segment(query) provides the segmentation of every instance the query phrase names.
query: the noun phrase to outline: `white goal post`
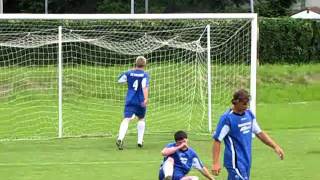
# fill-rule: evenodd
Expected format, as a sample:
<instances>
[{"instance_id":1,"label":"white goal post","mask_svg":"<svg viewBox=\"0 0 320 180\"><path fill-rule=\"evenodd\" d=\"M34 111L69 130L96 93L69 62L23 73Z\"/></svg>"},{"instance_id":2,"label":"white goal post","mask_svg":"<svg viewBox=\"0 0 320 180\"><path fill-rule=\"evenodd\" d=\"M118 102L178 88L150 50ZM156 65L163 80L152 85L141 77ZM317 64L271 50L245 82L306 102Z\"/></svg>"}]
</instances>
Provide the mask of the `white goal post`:
<instances>
[{"instance_id":1,"label":"white goal post","mask_svg":"<svg viewBox=\"0 0 320 180\"><path fill-rule=\"evenodd\" d=\"M250 108L255 114L256 108L257 34L258 30L257 14L252 13L240 14L217 14L206 13L202 14L1 14L0 19L0 87L0 139L41 139L59 137L114 135L117 131L122 115L126 87L116 83L117 76L122 72L132 67L135 56L144 55L148 59L147 71L150 75L150 102L147 112L147 133L162 133L182 129L195 133L211 133L219 117L230 104L232 92L240 88L249 89L251 94ZM128 132L135 132L135 127L131 126Z\"/></svg>"}]
</instances>

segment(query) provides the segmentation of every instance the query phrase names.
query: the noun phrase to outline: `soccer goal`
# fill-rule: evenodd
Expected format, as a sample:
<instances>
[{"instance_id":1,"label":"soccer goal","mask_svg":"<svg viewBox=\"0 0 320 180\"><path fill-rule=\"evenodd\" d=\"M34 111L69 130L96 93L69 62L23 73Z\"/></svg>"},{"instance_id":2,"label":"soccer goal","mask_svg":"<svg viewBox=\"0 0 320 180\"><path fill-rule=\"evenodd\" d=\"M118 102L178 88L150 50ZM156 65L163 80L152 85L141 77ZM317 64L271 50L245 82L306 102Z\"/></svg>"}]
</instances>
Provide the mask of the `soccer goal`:
<instances>
[{"instance_id":1,"label":"soccer goal","mask_svg":"<svg viewBox=\"0 0 320 180\"><path fill-rule=\"evenodd\" d=\"M232 92L239 88L249 89L251 94L251 109L255 111L257 40L257 14L166 14L72 15L55 15L3 14L0 18L0 139L42 139L60 137L97 136L116 135L118 128L123 116L124 101L127 85L117 84L117 78L120 73L133 67L135 58L141 55L147 58L147 71L150 76L150 94L146 120L146 133L159 133L172 132L180 129L195 133L209 133L216 124L220 114L224 112L229 105ZM129 128L129 132L136 132L136 126L133 122Z\"/></svg>"}]
</instances>

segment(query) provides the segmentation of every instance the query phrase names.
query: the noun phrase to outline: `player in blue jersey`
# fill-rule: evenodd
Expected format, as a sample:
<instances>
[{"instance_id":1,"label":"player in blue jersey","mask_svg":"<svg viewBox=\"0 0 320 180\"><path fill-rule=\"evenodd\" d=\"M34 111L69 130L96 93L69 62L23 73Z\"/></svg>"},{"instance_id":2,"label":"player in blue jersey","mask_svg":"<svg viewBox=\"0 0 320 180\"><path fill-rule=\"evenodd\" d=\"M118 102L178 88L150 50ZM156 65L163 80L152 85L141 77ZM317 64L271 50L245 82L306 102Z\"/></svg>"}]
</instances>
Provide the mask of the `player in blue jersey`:
<instances>
[{"instance_id":1,"label":"player in blue jersey","mask_svg":"<svg viewBox=\"0 0 320 180\"><path fill-rule=\"evenodd\" d=\"M187 134L183 131L177 131L174 136L175 143L171 143L166 146L161 152L164 157L163 163L161 165L159 175L159 180L198 180L198 176L186 176L192 167L196 168L198 170L206 177L211 180L215 180L209 173L208 169L205 167L203 165L196 153L192 148L188 146L188 141Z\"/></svg>"},{"instance_id":2,"label":"player in blue jersey","mask_svg":"<svg viewBox=\"0 0 320 180\"><path fill-rule=\"evenodd\" d=\"M145 128L145 120L146 108L148 101L149 77L149 76L144 70L146 63L146 59L142 56L137 56L135 64L135 69L131 70L125 72L120 75L118 81L120 83L127 83L128 87L125 103L124 114L124 118L120 125L118 137L116 144L119 150L123 150L123 141L128 128L129 123L136 115L138 119L137 127L138 135L138 139L137 143L138 147L143 148L143 139Z\"/></svg>"},{"instance_id":3,"label":"player in blue jersey","mask_svg":"<svg viewBox=\"0 0 320 180\"><path fill-rule=\"evenodd\" d=\"M252 112L248 108L249 100L250 98L249 93L245 90L242 89L235 92L233 96L232 102L233 106L222 115L218 124L216 130L213 135L213 151L212 149L213 157L212 172L214 175L218 175L221 169L220 164L220 148L222 140L225 144L224 157L224 165L228 172L228 180L249 180L250 176L251 159L252 141L253 135L255 135L265 144L273 148L275 152L279 155L280 159L284 159L284 152L281 148L275 141L271 139L267 133L261 130L257 122L255 117Z\"/></svg>"}]
</instances>

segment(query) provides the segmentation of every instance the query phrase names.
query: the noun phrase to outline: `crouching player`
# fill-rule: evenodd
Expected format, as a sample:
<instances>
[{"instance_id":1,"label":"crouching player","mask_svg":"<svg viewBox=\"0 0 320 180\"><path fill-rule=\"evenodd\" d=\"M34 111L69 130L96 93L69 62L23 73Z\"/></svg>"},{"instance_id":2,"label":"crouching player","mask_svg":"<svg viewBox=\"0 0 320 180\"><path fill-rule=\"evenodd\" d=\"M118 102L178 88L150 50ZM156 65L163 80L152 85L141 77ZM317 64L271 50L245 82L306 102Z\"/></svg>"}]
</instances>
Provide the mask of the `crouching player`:
<instances>
[{"instance_id":1,"label":"crouching player","mask_svg":"<svg viewBox=\"0 0 320 180\"><path fill-rule=\"evenodd\" d=\"M209 173L207 168L203 166L202 162L201 162L196 153L192 148L188 146L188 141L187 134L183 131L177 131L174 136L175 143L170 143L160 152L164 157L163 163L161 165L159 175L159 180L196 180L200 179L196 176L187 176L188 173L192 167L193 167L200 171L207 179L214 180L214 179Z\"/></svg>"}]
</instances>

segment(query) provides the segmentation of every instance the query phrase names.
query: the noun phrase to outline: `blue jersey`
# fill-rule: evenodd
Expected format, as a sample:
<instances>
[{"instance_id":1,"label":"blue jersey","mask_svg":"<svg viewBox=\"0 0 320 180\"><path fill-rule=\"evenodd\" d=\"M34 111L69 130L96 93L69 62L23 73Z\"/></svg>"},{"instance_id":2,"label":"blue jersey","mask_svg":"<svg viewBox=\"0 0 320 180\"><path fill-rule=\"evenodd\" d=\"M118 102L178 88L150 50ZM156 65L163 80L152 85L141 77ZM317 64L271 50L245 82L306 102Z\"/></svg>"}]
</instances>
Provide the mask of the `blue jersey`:
<instances>
[{"instance_id":1,"label":"blue jersey","mask_svg":"<svg viewBox=\"0 0 320 180\"><path fill-rule=\"evenodd\" d=\"M236 171L246 171L249 175L251 163L251 155L252 133L257 134L261 132L261 130L256 121L255 117L251 111L247 110L242 114L237 114L235 113L230 109L224 113L221 117L216 129L215 133L213 135L214 139L221 142L223 140L225 144L224 159L224 166L228 169L233 169Z\"/></svg>"},{"instance_id":2,"label":"blue jersey","mask_svg":"<svg viewBox=\"0 0 320 180\"><path fill-rule=\"evenodd\" d=\"M120 83L124 83L126 82L128 86L125 105L134 105L134 106L138 105L140 106L144 101L143 87L149 87L149 76L145 71L136 69L134 70L130 70L121 74L119 77L118 82Z\"/></svg>"},{"instance_id":3,"label":"blue jersey","mask_svg":"<svg viewBox=\"0 0 320 180\"><path fill-rule=\"evenodd\" d=\"M196 153L192 148L188 147L188 149L184 151L180 150L177 150L173 155L172 153L169 157L172 157L174 160L174 174L182 174L183 176L187 174L190 170L193 167L197 169L202 170L203 169L203 165ZM176 143L171 143L166 146L168 148L176 146ZM168 157L166 157L165 157L163 161L164 162L166 161Z\"/></svg>"}]
</instances>

